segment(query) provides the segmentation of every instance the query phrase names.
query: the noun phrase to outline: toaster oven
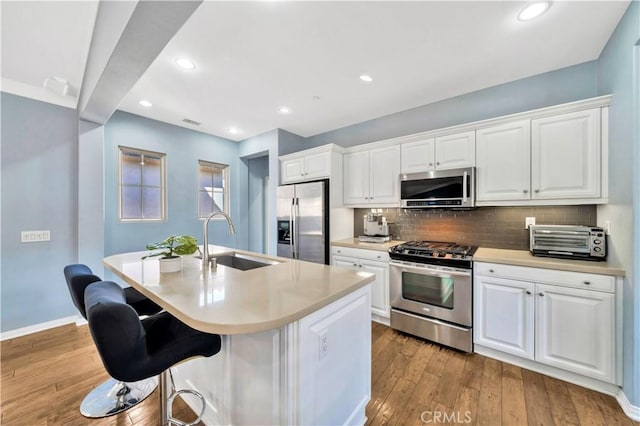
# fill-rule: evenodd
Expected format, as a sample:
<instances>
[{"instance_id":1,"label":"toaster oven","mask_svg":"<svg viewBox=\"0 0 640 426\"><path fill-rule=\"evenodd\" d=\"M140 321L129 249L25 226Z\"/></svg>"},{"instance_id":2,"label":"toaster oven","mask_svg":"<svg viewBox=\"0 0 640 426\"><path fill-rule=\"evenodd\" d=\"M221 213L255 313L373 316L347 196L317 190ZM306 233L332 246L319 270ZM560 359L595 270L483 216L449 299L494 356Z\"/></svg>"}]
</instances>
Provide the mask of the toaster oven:
<instances>
[{"instance_id":1,"label":"toaster oven","mask_svg":"<svg viewBox=\"0 0 640 426\"><path fill-rule=\"evenodd\" d=\"M593 260L605 260L607 253L606 235L603 228L597 227L566 225L531 225L529 229L530 235L530 250L533 255L540 256Z\"/></svg>"}]
</instances>

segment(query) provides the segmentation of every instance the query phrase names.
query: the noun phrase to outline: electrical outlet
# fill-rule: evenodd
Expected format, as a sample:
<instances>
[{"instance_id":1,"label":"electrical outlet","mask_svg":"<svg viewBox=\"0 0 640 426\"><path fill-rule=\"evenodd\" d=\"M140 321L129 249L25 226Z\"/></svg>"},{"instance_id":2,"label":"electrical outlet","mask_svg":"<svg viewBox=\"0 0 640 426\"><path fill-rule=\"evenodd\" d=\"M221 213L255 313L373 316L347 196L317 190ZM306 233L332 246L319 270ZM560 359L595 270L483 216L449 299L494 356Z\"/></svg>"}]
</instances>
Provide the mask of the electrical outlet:
<instances>
[{"instance_id":1,"label":"electrical outlet","mask_svg":"<svg viewBox=\"0 0 640 426\"><path fill-rule=\"evenodd\" d=\"M323 358L327 355L328 351L327 332L325 331L319 335L319 359Z\"/></svg>"},{"instance_id":2,"label":"electrical outlet","mask_svg":"<svg viewBox=\"0 0 640 426\"><path fill-rule=\"evenodd\" d=\"M529 229L530 226L536 224L536 218L534 217L525 217L525 229Z\"/></svg>"},{"instance_id":3,"label":"electrical outlet","mask_svg":"<svg viewBox=\"0 0 640 426\"><path fill-rule=\"evenodd\" d=\"M35 242L50 241L50 230L42 230L38 231L21 231L21 242Z\"/></svg>"}]
</instances>

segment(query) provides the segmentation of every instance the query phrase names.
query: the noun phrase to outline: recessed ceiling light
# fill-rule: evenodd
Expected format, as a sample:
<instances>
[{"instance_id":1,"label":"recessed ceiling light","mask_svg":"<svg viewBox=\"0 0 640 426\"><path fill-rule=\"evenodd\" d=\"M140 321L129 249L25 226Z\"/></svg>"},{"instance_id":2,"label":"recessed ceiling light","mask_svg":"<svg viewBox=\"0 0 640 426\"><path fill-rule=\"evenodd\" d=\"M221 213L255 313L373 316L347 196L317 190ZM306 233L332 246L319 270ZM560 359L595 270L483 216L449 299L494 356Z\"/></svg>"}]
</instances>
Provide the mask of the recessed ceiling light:
<instances>
[{"instance_id":1,"label":"recessed ceiling light","mask_svg":"<svg viewBox=\"0 0 640 426\"><path fill-rule=\"evenodd\" d=\"M365 82L372 82L373 80L371 76L364 74L362 75L360 75L360 79Z\"/></svg>"},{"instance_id":2,"label":"recessed ceiling light","mask_svg":"<svg viewBox=\"0 0 640 426\"><path fill-rule=\"evenodd\" d=\"M183 58L176 58L175 61L177 65L184 69L190 70L195 68L195 64L191 61L189 59Z\"/></svg>"},{"instance_id":3,"label":"recessed ceiling light","mask_svg":"<svg viewBox=\"0 0 640 426\"><path fill-rule=\"evenodd\" d=\"M152 105L152 103L150 101L146 100L140 100L139 103L142 106L147 107L151 107Z\"/></svg>"},{"instance_id":4,"label":"recessed ceiling light","mask_svg":"<svg viewBox=\"0 0 640 426\"><path fill-rule=\"evenodd\" d=\"M227 132L233 134L237 134L241 133L241 130L239 128L235 127L232 126L232 127L227 128Z\"/></svg>"},{"instance_id":5,"label":"recessed ceiling light","mask_svg":"<svg viewBox=\"0 0 640 426\"><path fill-rule=\"evenodd\" d=\"M292 112L290 108L286 106L281 106L280 108L279 106L278 112L279 114L286 115L291 114L291 112Z\"/></svg>"},{"instance_id":6,"label":"recessed ceiling light","mask_svg":"<svg viewBox=\"0 0 640 426\"><path fill-rule=\"evenodd\" d=\"M549 9L550 5L550 1L541 1L539 2L532 3L528 5L522 10L518 16L518 20L523 21L527 21L537 17L541 15Z\"/></svg>"}]
</instances>

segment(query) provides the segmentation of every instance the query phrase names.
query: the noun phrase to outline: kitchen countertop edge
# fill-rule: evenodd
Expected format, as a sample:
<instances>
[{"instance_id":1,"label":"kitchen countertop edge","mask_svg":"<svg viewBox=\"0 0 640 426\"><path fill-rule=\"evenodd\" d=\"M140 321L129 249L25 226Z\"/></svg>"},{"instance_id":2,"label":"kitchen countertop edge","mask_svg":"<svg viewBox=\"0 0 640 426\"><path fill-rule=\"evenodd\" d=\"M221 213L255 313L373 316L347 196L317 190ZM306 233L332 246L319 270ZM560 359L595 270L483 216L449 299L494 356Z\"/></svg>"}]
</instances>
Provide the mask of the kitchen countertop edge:
<instances>
[{"instance_id":1,"label":"kitchen countertop edge","mask_svg":"<svg viewBox=\"0 0 640 426\"><path fill-rule=\"evenodd\" d=\"M492 248L479 247L473 257L473 262L483 262L504 264L516 266L532 267L559 270L566 271L618 276L625 276L626 274L623 269L610 265L606 262L564 259L534 256L528 251L524 250L498 249Z\"/></svg>"},{"instance_id":2,"label":"kitchen countertop edge","mask_svg":"<svg viewBox=\"0 0 640 426\"><path fill-rule=\"evenodd\" d=\"M360 242L357 237L353 238L348 238L331 242L330 244L333 246L361 249L378 251L387 252L390 247L400 244L404 243L404 241L397 240L393 240L382 243L378 243Z\"/></svg>"}]
</instances>

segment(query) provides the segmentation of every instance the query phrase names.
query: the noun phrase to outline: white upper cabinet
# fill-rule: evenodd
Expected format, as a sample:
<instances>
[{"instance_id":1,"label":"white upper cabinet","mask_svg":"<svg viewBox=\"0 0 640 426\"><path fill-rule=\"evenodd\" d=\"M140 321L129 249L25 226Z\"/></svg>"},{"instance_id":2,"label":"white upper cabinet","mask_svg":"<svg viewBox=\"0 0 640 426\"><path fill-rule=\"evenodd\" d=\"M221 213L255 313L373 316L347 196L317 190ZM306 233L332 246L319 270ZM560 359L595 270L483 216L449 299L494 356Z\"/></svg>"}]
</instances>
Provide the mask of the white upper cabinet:
<instances>
[{"instance_id":1,"label":"white upper cabinet","mask_svg":"<svg viewBox=\"0 0 640 426\"><path fill-rule=\"evenodd\" d=\"M532 144L531 148L532 162L532 199L546 199L591 198L600 197L601 166L600 121L600 108L532 120Z\"/></svg>"},{"instance_id":2,"label":"white upper cabinet","mask_svg":"<svg viewBox=\"0 0 640 426\"><path fill-rule=\"evenodd\" d=\"M462 133L404 143L401 147L401 170L403 174L408 173L417 173L430 171L469 167L475 166L475 131L471 131Z\"/></svg>"},{"instance_id":3,"label":"white upper cabinet","mask_svg":"<svg viewBox=\"0 0 640 426\"><path fill-rule=\"evenodd\" d=\"M345 154L343 159L344 169L344 205L360 205L373 204L378 205L399 204L400 145L396 145L365 151L361 151Z\"/></svg>"},{"instance_id":4,"label":"white upper cabinet","mask_svg":"<svg viewBox=\"0 0 640 426\"><path fill-rule=\"evenodd\" d=\"M327 152L316 153L297 158L290 159L281 161L282 183L289 183L330 177L331 171L331 154L328 150Z\"/></svg>"},{"instance_id":5,"label":"white upper cabinet","mask_svg":"<svg viewBox=\"0 0 640 426\"><path fill-rule=\"evenodd\" d=\"M343 160L344 205L363 204L367 204L369 199L369 151L362 151L346 154L344 155Z\"/></svg>"},{"instance_id":6,"label":"white upper cabinet","mask_svg":"<svg viewBox=\"0 0 640 426\"><path fill-rule=\"evenodd\" d=\"M476 131L476 174L477 190L476 199L480 201L503 200L528 200L530 196L530 120L522 120L490 128L481 129Z\"/></svg>"},{"instance_id":7,"label":"white upper cabinet","mask_svg":"<svg viewBox=\"0 0 640 426\"><path fill-rule=\"evenodd\" d=\"M459 133L435 138L435 169L438 170L460 168L471 167L475 166L475 130L469 132Z\"/></svg>"},{"instance_id":8,"label":"white upper cabinet","mask_svg":"<svg viewBox=\"0 0 640 426\"><path fill-rule=\"evenodd\" d=\"M401 145L401 171L403 174L412 173L417 173L434 170L435 166L435 145L433 137L428 139L405 143Z\"/></svg>"},{"instance_id":9,"label":"white upper cabinet","mask_svg":"<svg viewBox=\"0 0 640 426\"><path fill-rule=\"evenodd\" d=\"M382 154L379 160L369 159L349 160L351 166L344 165L344 170L350 169L344 183L344 202L351 206L383 203L389 206L398 201L396 173L409 174L461 168L476 167L476 206L515 206L603 204L608 202L608 115L610 96L600 97L562 104L442 129L437 129L344 149L345 158L353 154L399 147L397 170L395 153ZM304 166L291 165L293 175Z\"/></svg>"}]
</instances>

